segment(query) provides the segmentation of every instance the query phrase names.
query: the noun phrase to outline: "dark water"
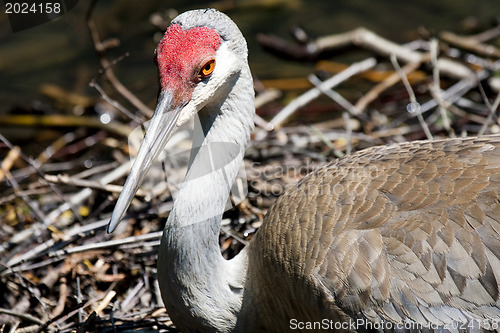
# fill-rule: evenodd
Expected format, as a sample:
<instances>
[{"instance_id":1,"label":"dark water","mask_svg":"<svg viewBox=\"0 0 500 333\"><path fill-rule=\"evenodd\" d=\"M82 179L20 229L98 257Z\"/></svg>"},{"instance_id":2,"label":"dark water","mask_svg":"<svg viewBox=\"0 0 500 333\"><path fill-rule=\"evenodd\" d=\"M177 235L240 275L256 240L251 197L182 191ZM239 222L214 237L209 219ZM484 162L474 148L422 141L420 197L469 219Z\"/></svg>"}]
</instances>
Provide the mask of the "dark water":
<instances>
[{"instance_id":1,"label":"dark water","mask_svg":"<svg viewBox=\"0 0 500 333\"><path fill-rule=\"evenodd\" d=\"M500 15L500 0L421 0L415 1L369 0L331 1L277 0L200 2L190 1L144 1L130 0L110 1L98 1L93 17L103 39L113 37L120 39L121 45L107 54L111 60L128 53L127 57L114 67L117 75L125 85L147 103L153 106L156 94L156 71L152 62L153 51L160 34L154 34L159 30L149 22L150 15L161 9L174 8L180 12L188 9L213 6L224 10L237 22L247 39L250 47L250 61L253 72L260 78L298 77L304 75L312 69L312 65L287 62L275 58L261 51L255 39L256 33L274 33L288 38L288 30L291 26L300 25L313 37L346 31L363 25L384 36L397 41L407 41L415 38L417 28L422 26L432 31L445 29L460 32L466 22L480 28L490 25L496 16ZM4 113L16 105L29 106L39 100L45 101L39 93L40 86L47 83L60 86L70 91L89 96L97 96L96 92L88 86L88 81L97 76L99 65L85 22L85 17L90 1L80 1L78 5L67 14L56 20L22 32L12 33L3 10L0 14L0 112Z\"/></svg>"}]
</instances>

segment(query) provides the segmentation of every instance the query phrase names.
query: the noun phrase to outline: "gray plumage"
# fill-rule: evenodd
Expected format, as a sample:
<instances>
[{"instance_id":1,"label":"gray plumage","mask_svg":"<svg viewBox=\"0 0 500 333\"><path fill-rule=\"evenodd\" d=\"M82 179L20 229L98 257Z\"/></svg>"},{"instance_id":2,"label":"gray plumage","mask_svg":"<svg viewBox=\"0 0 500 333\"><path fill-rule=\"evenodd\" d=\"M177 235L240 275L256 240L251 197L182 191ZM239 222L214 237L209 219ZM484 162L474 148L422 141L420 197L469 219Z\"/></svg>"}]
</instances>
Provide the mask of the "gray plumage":
<instances>
[{"instance_id":1,"label":"gray plumage","mask_svg":"<svg viewBox=\"0 0 500 333\"><path fill-rule=\"evenodd\" d=\"M422 325L422 330L453 331L462 326L471 332L493 327L500 318L498 281L500 277L500 136L415 142L367 149L334 161L303 178L297 185L289 188L269 211L261 227L248 247L230 261L223 260L219 249L218 238L221 219L229 193L228 185L234 180L253 127L254 116L252 78L248 67L246 42L235 24L225 15L214 10L198 10L182 14L172 21L186 30L202 26L215 30L223 40L215 56L216 68L211 77L194 87L191 101L185 106L172 108L179 112L168 127L178 127L185 114L197 112L201 125L195 132L194 144L207 148L192 155L186 182L180 190L167 222L159 251L158 276L165 305L176 326L186 332L284 332L301 323L323 323L319 328L341 328L363 330L374 328L402 331ZM143 172L141 163L147 160L145 150L156 152L149 143L140 149L138 160L126 185L110 223L110 230L114 229L124 212ZM234 144L224 169L193 177L194 171L205 168L211 156L220 156L217 142ZM159 126L149 136L154 138L162 128L157 119ZM351 321L365 326L341 326ZM154 115L167 111L159 108Z\"/></svg>"}]
</instances>

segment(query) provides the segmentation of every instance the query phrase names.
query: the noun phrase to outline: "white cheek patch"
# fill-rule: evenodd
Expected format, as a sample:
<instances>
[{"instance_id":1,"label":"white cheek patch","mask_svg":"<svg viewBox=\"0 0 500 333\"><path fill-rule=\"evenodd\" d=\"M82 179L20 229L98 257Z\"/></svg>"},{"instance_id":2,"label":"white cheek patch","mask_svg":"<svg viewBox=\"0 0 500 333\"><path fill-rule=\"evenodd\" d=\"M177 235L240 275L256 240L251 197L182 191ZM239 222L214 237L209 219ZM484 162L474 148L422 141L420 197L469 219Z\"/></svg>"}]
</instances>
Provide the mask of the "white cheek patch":
<instances>
[{"instance_id":1,"label":"white cheek patch","mask_svg":"<svg viewBox=\"0 0 500 333\"><path fill-rule=\"evenodd\" d=\"M180 126L205 106L210 101L215 99L223 87L227 86L227 83L230 81L240 72L243 65L242 61L228 48L227 44L223 43L218 49L215 60L215 68L208 81L198 83L192 94L191 100L183 109L177 121L177 126Z\"/></svg>"}]
</instances>

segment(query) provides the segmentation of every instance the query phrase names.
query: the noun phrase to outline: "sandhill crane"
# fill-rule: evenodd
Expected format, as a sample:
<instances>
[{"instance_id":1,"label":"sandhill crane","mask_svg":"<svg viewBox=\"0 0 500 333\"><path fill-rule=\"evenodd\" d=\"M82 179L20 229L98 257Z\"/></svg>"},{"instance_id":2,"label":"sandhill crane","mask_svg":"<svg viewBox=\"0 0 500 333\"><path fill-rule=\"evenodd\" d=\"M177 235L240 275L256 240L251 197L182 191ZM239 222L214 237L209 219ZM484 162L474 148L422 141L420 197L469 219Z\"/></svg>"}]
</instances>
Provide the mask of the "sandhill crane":
<instances>
[{"instance_id":1,"label":"sandhill crane","mask_svg":"<svg viewBox=\"0 0 500 333\"><path fill-rule=\"evenodd\" d=\"M174 131L190 117L196 114L200 117L200 130L195 132L193 142L198 146L221 142L234 144L237 149L217 153L228 160L224 169L200 177L194 176L182 185L167 221L159 250L158 275L162 296L168 312L175 324L184 332L284 332L290 330L415 330L495 329L500 319L499 301L500 257L500 136L415 142L367 149L334 161L303 178L297 185L288 189L269 210L261 227L249 245L233 259L227 261L221 256L218 239L222 213L229 196L228 180L234 180L253 128L254 96L245 40L238 28L227 16L213 9L186 12L173 20L156 51L161 90L156 110L114 211L108 229L113 231L121 219L147 171ZM210 160L198 150L193 150L187 177L193 170L206 168Z\"/></svg>"}]
</instances>

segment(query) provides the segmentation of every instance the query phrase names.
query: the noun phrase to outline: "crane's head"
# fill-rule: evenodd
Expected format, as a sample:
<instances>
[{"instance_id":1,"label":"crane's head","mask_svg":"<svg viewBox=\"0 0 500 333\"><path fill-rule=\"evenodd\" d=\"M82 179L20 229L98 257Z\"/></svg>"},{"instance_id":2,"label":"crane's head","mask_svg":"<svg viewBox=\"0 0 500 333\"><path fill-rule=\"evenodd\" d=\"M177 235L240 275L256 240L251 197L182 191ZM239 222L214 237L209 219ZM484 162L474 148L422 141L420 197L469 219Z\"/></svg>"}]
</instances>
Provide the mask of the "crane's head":
<instances>
[{"instance_id":1,"label":"crane's head","mask_svg":"<svg viewBox=\"0 0 500 333\"><path fill-rule=\"evenodd\" d=\"M225 99L243 69L248 69L246 41L234 22L224 14L212 9L188 11L175 18L165 33L155 52L155 61L158 67L160 90L157 106L128 178L117 202L108 226L108 232L112 232L118 225L151 165L165 146L172 133L192 116L208 105L216 104Z\"/></svg>"}]
</instances>

